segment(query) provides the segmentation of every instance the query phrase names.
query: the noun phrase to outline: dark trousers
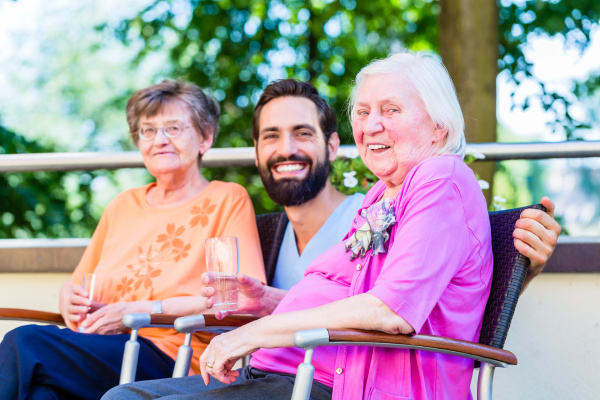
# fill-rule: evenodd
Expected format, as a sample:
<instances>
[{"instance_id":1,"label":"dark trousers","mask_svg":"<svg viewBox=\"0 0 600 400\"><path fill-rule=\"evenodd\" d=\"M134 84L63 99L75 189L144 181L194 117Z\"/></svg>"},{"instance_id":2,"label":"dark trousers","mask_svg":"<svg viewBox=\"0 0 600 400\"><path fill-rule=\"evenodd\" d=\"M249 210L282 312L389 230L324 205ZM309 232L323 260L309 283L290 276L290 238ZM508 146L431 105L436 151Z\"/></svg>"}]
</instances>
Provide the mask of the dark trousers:
<instances>
[{"instance_id":1,"label":"dark trousers","mask_svg":"<svg viewBox=\"0 0 600 400\"><path fill-rule=\"evenodd\" d=\"M119 383L124 346L130 335L103 335L79 333L53 326L26 325L8 332L0 344L0 400L73 399L84 399L95 400L100 399L105 392ZM140 349L136 380L144 380L171 377L175 362L147 339L139 337Z\"/></svg>"},{"instance_id":2,"label":"dark trousers","mask_svg":"<svg viewBox=\"0 0 600 400\"><path fill-rule=\"evenodd\" d=\"M200 375L181 378L166 379L122 385L110 390L101 400L149 400L153 399L174 400L287 400L291 398L294 384L295 376L264 371L249 366L239 370L241 375L229 386L212 378L208 386L205 385ZM313 380L310 398L312 400L331 400L332 394L332 388Z\"/></svg>"}]
</instances>

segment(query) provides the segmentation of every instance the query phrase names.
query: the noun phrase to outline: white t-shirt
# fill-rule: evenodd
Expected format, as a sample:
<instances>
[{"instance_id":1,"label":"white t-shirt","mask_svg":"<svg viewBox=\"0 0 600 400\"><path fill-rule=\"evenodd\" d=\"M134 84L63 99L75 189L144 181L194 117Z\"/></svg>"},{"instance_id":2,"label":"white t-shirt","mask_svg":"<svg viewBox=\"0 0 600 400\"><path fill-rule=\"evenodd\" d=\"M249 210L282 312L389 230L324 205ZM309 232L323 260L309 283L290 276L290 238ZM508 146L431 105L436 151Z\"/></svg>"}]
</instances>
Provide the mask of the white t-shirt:
<instances>
[{"instance_id":1,"label":"white t-shirt","mask_svg":"<svg viewBox=\"0 0 600 400\"><path fill-rule=\"evenodd\" d=\"M348 197L334 210L320 229L311 239L300 256L298 252L296 240L292 224L288 222L280 250L273 281L272 286L278 288L288 290L302 278L307 267L316 257L320 255L332 246L340 242L349 231L353 220L358 210L362 205L365 195L358 193Z\"/></svg>"}]
</instances>

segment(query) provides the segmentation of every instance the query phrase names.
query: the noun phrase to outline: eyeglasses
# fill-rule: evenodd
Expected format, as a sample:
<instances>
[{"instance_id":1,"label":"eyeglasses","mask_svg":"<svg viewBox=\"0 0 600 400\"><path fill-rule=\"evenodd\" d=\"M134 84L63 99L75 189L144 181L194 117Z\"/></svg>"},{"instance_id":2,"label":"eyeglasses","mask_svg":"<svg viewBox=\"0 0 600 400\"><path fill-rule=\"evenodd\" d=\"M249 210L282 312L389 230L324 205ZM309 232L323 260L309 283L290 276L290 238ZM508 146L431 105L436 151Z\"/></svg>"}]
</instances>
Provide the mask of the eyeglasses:
<instances>
[{"instance_id":1,"label":"eyeglasses","mask_svg":"<svg viewBox=\"0 0 600 400\"><path fill-rule=\"evenodd\" d=\"M139 133L139 138L148 141L153 140L159 131L162 130L164 135L168 138L176 138L180 136L184 130L192 126L182 126L178 124L172 124L167 126L161 127L154 127L150 126L148 127L140 128Z\"/></svg>"}]
</instances>

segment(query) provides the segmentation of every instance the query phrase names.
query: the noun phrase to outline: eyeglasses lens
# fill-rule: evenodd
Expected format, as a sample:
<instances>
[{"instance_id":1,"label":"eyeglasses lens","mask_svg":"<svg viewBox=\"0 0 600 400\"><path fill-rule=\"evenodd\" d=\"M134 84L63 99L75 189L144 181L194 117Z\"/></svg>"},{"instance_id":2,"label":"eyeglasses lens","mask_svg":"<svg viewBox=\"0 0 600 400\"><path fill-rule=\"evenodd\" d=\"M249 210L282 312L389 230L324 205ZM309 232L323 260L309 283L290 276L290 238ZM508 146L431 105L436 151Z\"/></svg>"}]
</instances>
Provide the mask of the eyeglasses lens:
<instances>
[{"instance_id":1,"label":"eyeglasses lens","mask_svg":"<svg viewBox=\"0 0 600 400\"><path fill-rule=\"evenodd\" d=\"M181 135L182 131L183 131L183 127L176 125L171 125L164 127L149 127L141 128L139 132L140 138L144 140L151 140L155 137L159 130L163 130L163 133L169 138L175 138Z\"/></svg>"}]
</instances>

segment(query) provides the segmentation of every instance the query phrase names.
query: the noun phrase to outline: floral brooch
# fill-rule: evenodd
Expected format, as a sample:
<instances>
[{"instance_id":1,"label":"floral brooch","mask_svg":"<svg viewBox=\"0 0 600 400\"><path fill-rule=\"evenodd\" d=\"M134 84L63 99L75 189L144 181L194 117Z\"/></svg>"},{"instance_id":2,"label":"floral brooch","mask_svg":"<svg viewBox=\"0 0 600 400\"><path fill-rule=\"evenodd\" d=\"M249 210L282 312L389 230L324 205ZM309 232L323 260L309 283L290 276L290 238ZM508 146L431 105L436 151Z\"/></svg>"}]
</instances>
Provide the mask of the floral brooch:
<instances>
[{"instance_id":1,"label":"floral brooch","mask_svg":"<svg viewBox=\"0 0 600 400\"><path fill-rule=\"evenodd\" d=\"M389 234L386 229L396 223L395 214L393 206L393 199L386 198L361 211L361 216L368 221L352 235L345 243L346 250L351 252L351 261L358 257L364 257L369 248L373 248L373 255L386 253L387 249L385 244L389 239Z\"/></svg>"}]
</instances>

